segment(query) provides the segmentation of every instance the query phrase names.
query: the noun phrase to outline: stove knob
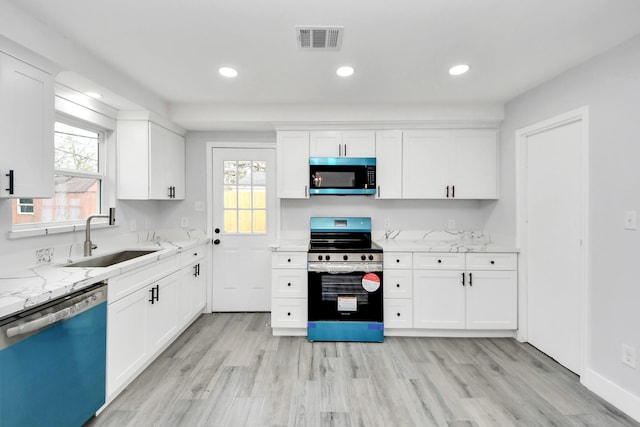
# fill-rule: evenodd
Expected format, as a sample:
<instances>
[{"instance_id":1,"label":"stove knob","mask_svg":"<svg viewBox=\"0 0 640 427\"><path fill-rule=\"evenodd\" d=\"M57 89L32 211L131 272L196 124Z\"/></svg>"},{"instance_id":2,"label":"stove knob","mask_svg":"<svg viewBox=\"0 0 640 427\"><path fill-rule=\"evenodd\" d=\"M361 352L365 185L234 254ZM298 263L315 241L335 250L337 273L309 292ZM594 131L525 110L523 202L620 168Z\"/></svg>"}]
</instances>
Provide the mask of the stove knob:
<instances>
[{"instance_id":1,"label":"stove knob","mask_svg":"<svg viewBox=\"0 0 640 427\"><path fill-rule=\"evenodd\" d=\"M348 256L347 255L343 255L343 260L346 261L348 260Z\"/></svg>"},{"instance_id":2,"label":"stove knob","mask_svg":"<svg viewBox=\"0 0 640 427\"><path fill-rule=\"evenodd\" d=\"M326 261L329 261L330 260L330 256L328 255L326 255L325 258Z\"/></svg>"},{"instance_id":3,"label":"stove knob","mask_svg":"<svg viewBox=\"0 0 640 427\"><path fill-rule=\"evenodd\" d=\"M361 256L361 260L364 260L362 261L366 260L366 256L364 255L363 255Z\"/></svg>"},{"instance_id":4,"label":"stove knob","mask_svg":"<svg viewBox=\"0 0 640 427\"><path fill-rule=\"evenodd\" d=\"M323 256L322 255L318 255L318 260L322 261L321 260L323 259Z\"/></svg>"},{"instance_id":5,"label":"stove knob","mask_svg":"<svg viewBox=\"0 0 640 427\"><path fill-rule=\"evenodd\" d=\"M370 261L374 259L374 256L373 255L369 255L368 258Z\"/></svg>"}]
</instances>

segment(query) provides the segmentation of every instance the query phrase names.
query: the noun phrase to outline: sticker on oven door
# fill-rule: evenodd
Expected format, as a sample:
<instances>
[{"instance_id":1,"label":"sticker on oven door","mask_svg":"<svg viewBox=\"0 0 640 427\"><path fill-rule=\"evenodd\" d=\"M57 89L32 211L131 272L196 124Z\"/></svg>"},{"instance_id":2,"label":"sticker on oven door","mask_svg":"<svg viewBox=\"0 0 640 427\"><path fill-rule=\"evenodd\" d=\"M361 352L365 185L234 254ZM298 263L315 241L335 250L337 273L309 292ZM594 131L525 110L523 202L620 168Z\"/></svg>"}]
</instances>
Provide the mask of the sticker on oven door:
<instances>
[{"instance_id":1,"label":"sticker on oven door","mask_svg":"<svg viewBox=\"0 0 640 427\"><path fill-rule=\"evenodd\" d=\"M338 306L338 311L346 311L353 312L357 311L357 296L338 296L337 300Z\"/></svg>"},{"instance_id":2,"label":"sticker on oven door","mask_svg":"<svg viewBox=\"0 0 640 427\"><path fill-rule=\"evenodd\" d=\"M374 292L378 290L380 286L380 279L378 275L374 273L368 273L363 276L362 281L362 285L365 290L369 292Z\"/></svg>"}]
</instances>

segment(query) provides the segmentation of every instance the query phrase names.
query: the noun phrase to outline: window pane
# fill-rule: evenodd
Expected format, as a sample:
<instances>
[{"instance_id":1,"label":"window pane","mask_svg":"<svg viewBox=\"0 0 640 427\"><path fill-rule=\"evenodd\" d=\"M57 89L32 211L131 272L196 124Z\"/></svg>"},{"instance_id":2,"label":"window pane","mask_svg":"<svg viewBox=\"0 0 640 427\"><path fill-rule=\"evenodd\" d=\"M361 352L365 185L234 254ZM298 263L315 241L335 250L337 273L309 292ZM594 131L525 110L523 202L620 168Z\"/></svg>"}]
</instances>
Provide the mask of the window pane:
<instances>
[{"instance_id":1,"label":"window pane","mask_svg":"<svg viewBox=\"0 0 640 427\"><path fill-rule=\"evenodd\" d=\"M98 163L99 165L98 156L99 134L95 132L90 131L71 126L60 122L56 122L55 127L54 148L55 146L55 161L54 165L55 169L62 169L86 172L99 173Z\"/></svg>"},{"instance_id":2,"label":"window pane","mask_svg":"<svg viewBox=\"0 0 640 427\"><path fill-rule=\"evenodd\" d=\"M59 221L81 220L92 214L99 213L100 179L84 178L61 175L55 175L54 179L55 185L53 199L13 199L13 224L19 224Z\"/></svg>"},{"instance_id":3,"label":"window pane","mask_svg":"<svg viewBox=\"0 0 640 427\"><path fill-rule=\"evenodd\" d=\"M237 233L237 210L224 210L224 233Z\"/></svg>"},{"instance_id":4,"label":"window pane","mask_svg":"<svg viewBox=\"0 0 640 427\"><path fill-rule=\"evenodd\" d=\"M226 185L237 184L237 162L233 161L223 161L224 175L224 184Z\"/></svg>"},{"instance_id":5,"label":"window pane","mask_svg":"<svg viewBox=\"0 0 640 427\"><path fill-rule=\"evenodd\" d=\"M238 233L251 233L251 229L252 225L251 220L251 210L238 210Z\"/></svg>"},{"instance_id":6,"label":"window pane","mask_svg":"<svg viewBox=\"0 0 640 427\"><path fill-rule=\"evenodd\" d=\"M253 210L253 233L266 233L266 210Z\"/></svg>"},{"instance_id":7,"label":"window pane","mask_svg":"<svg viewBox=\"0 0 640 427\"><path fill-rule=\"evenodd\" d=\"M253 208L256 209L265 209L266 207L266 188L264 187L254 187L253 190Z\"/></svg>"},{"instance_id":8,"label":"window pane","mask_svg":"<svg viewBox=\"0 0 640 427\"><path fill-rule=\"evenodd\" d=\"M238 207L241 209L251 209L251 187L249 186L239 186L238 191L239 189L239 202Z\"/></svg>"},{"instance_id":9,"label":"window pane","mask_svg":"<svg viewBox=\"0 0 640 427\"><path fill-rule=\"evenodd\" d=\"M265 161L255 161L253 162L252 185L260 185L264 186L266 183L265 177L266 163Z\"/></svg>"},{"instance_id":10,"label":"window pane","mask_svg":"<svg viewBox=\"0 0 640 427\"><path fill-rule=\"evenodd\" d=\"M233 187L225 186L224 193L224 209L228 209L237 208L237 192L235 187Z\"/></svg>"}]
</instances>

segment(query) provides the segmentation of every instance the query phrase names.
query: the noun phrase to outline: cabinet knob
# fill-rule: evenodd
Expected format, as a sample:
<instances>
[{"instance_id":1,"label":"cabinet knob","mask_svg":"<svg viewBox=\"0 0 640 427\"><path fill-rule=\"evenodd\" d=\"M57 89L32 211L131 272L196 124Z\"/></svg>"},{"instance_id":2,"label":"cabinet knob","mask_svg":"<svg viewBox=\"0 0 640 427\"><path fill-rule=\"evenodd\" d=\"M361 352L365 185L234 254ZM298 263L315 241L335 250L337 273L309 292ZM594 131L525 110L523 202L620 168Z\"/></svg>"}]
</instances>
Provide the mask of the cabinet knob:
<instances>
[{"instance_id":1,"label":"cabinet knob","mask_svg":"<svg viewBox=\"0 0 640 427\"><path fill-rule=\"evenodd\" d=\"M287 316L291 316L291 313L289 312L288 311Z\"/></svg>"},{"instance_id":2,"label":"cabinet knob","mask_svg":"<svg viewBox=\"0 0 640 427\"><path fill-rule=\"evenodd\" d=\"M399 263L400 263L400 259L396 259L396 262Z\"/></svg>"},{"instance_id":3,"label":"cabinet knob","mask_svg":"<svg viewBox=\"0 0 640 427\"><path fill-rule=\"evenodd\" d=\"M290 264L291 260L290 258L286 260L288 261L286 262L289 262Z\"/></svg>"},{"instance_id":4,"label":"cabinet knob","mask_svg":"<svg viewBox=\"0 0 640 427\"><path fill-rule=\"evenodd\" d=\"M494 265L492 264L495 264L495 262L496 261L492 260L491 259L490 264Z\"/></svg>"},{"instance_id":5,"label":"cabinet knob","mask_svg":"<svg viewBox=\"0 0 640 427\"><path fill-rule=\"evenodd\" d=\"M397 286L395 287L400 288L400 284L399 283L395 285Z\"/></svg>"},{"instance_id":6,"label":"cabinet knob","mask_svg":"<svg viewBox=\"0 0 640 427\"><path fill-rule=\"evenodd\" d=\"M442 263L442 261L443 260L439 259L437 261L438 264Z\"/></svg>"},{"instance_id":7,"label":"cabinet knob","mask_svg":"<svg viewBox=\"0 0 640 427\"><path fill-rule=\"evenodd\" d=\"M289 281L287 285L287 286L291 287L291 283Z\"/></svg>"},{"instance_id":8,"label":"cabinet knob","mask_svg":"<svg viewBox=\"0 0 640 427\"><path fill-rule=\"evenodd\" d=\"M400 317L401 315L402 314L398 312L397 315L397 317Z\"/></svg>"}]
</instances>

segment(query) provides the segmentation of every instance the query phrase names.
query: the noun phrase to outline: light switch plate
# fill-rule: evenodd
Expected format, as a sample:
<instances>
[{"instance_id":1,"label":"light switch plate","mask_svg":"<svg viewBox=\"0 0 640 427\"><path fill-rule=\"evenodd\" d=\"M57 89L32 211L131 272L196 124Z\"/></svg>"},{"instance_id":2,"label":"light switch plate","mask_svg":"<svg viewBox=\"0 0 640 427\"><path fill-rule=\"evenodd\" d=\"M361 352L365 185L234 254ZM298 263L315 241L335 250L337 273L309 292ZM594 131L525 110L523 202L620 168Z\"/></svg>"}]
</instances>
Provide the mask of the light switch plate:
<instances>
[{"instance_id":1,"label":"light switch plate","mask_svg":"<svg viewBox=\"0 0 640 427\"><path fill-rule=\"evenodd\" d=\"M624 221L624 229L629 230L637 230L637 212L635 211L625 211L624 216L625 214Z\"/></svg>"}]
</instances>

